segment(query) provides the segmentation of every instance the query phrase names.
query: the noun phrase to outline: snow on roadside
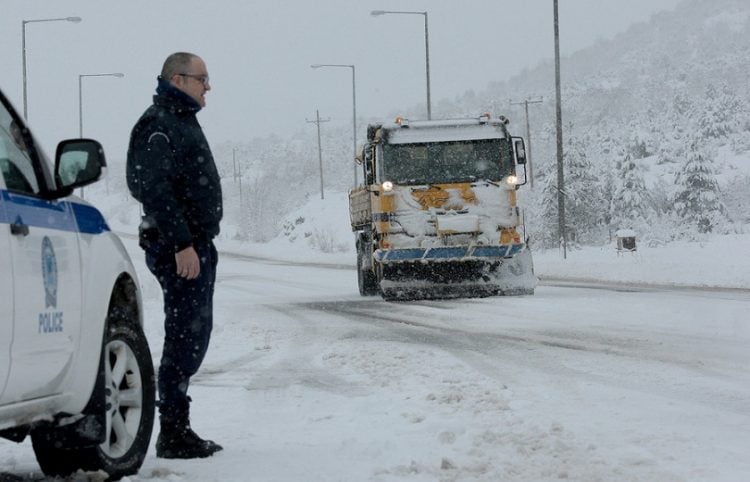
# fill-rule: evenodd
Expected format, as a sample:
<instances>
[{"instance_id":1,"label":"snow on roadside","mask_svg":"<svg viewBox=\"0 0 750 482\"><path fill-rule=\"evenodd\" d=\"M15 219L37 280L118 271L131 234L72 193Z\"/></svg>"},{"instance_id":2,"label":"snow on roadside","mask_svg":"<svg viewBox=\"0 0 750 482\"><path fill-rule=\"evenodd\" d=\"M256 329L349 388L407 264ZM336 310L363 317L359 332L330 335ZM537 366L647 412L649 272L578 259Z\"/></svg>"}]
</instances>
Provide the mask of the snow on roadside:
<instances>
[{"instance_id":1,"label":"snow on roadside","mask_svg":"<svg viewBox=\"0 0 750 482\"><path fill-rule=\"evenodd\" d=\"M544 279L596 280L610 282L656 284L686 286L750 289L750 257L747 252L750 247L750 235L716 235L708 237L702 242L674 242L658 247L638 246L636 252L617 254L614 244L600 247L587 247L577 250L568 250L566 260L561 251L553 250L534 252L536 274Z\"/></svg>"},{"instance_id":2,"label":"snow on roadside","mask_svg":"<svg viewBox=\"0 0 750 482\"><path fill-rule=\"evenodd\" d=\"M535 272L541 279L559 279L606 282L750 289L750 234L706 235L701 242L673 242L657 247L649 247L639 243L636 252L618 255L614 244L576 249L568 249L564 260L562 251L533 249ZM316 262L355 266L354 236L350 228L348 197L345 192L328 192L324 200L315 198L288 215L281 223L282 233L268 243L255 243L230 239L227 228L216 242L221 251L287 261ZM109 209L97 202L108 214L108 220L117 231L136 233L132 208L124 212L121 202Z\"/></svg>"},{"instance_id":3,"label":"snow on roadside","mask_svg":"<svg viewBox=\"0 0 750 482\"><path fill-rule=\"evenodd\" d=\"M535 273L542 279L561 279L626 283L750 289L750 234L706 236L702 242L672 242L655 248L637 244L636 252L618 254L614 243L603 246L569 249L564 260L562 250L533 250ZM355 265L354 237L350 229L347 193L329 193L325 200L315 199L288 216L283 224L290 228L270 243L244 243L223 239L219 244L225 250L291 261L310 261ZM311 233L325 233L332 238L331 244L342 249L324 253L312 240Z\"/></svg>"}]
</instances>

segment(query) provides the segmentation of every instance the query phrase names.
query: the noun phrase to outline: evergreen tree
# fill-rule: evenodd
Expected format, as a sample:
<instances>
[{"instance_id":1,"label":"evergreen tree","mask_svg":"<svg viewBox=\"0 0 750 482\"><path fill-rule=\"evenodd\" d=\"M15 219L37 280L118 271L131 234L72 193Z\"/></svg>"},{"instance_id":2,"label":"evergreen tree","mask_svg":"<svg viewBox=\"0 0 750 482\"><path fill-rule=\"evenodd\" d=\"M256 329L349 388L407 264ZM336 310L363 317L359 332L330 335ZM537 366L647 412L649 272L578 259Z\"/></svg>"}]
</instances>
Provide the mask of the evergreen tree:
<instances>
[{"instance_id":1,"label":"evergreen tree","mask_svg":"<svg viewBox=\"0 0 750 482\"><path fill-rule=\"evenodd\" d=\"M700 233L708 233L717 231L724 227L728 221L727 211L720 199L719 187L714 175L713 164L713 159L700 151L698 147L698 142L693 142L686 161L681 171L677 173L676 182L678 188L674 202L675 211L681 220Z\"/></svg>"},{"instance_id":2,"label":"evergreen tree","mask_svg":"<svg viewBox=\"0 0 750 482\"><path fill-rule=\"evenodd\" d=\"M698 128L705 139L713 139L724 138L739 130L740 126L738 119L743 106L732 89L725 85L719 88L710 83L706 89L703 101L696 116Z\"/></svg>"},{"instance_id":3,"label":"evergreen tree","mask_svg":"<svg viewBox=\"0 0 750 482\"><path fill-rule=\"evenodd\" d=\"M556 166L549 165L538 178L542 180L542 195L540 200L541 222L541 228L540 232L537 236L544 247L551 248L558 247L561 243L562 237L559 232L558 207L558 196Z\"/></svg>"},{"instance_id":4,"label":"evergreen tree","mask_svg":"<svg viewBox=\"0 0 750 482\"><path fill-rule=\"evenodd\" d=\"M654 210L650 209L649 196L640 167L628 153L619 165L616 185L611 207L612 226L618 229L623 228L632 229L644 234Z\"/></svg>"},{"instance_id":5,"label":"evergreen tree","mask_svg":"<svg viewBox=\"0 0 750 482\"><path fill-rule=\"evenodd\" d=\"M575 136L570 136L562 158L565 170L565 183L566 229L569 234L569 239L573 245L580 243L588 243L597 241L607 213L607 205L598 176L586 155L584 143Z\"/></svg>"}]
</instances>

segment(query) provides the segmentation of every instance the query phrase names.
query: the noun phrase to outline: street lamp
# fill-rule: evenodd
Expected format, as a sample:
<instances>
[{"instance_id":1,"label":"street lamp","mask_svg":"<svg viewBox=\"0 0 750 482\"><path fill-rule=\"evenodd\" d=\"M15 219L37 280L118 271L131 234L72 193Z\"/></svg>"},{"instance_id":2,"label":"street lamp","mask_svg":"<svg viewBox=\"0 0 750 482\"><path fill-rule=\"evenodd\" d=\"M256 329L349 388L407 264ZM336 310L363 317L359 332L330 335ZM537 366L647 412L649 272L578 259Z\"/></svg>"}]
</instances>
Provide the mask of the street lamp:
<instances>
[{"instance_id":1,"label":"street lamp","mask_svg":"<svg viewBox=\"0 0 750 482\"><path fill-rule=\"evenodd\" d=\"M427 112L428 120L431 120L431 105L430 82L429 53L428 21L428 12L408 11L396 11L374 10L369 13L373 16L380 16L388 14L410 14L423 15L424 17L425 44L426 72L426 85L427 107Z\"/></svg>"},{"instance_id":2,"label":"street lamp","mask_svg":"<svg viewBox=\"0 0 750 482\"><path fill-rule=\"evenodd\" d=\"M79 74L78 84L79 90L79 138L83 138L83 126L82 101L82 79L85 77L116 77L120 78L124 77L124 73L98 73L94 74ZM82 186L80 191L82 199L84 197L84 189ZM108 192L108 182L106 182L107 194Z\"/></svg>"},{"instance_id":3,"label":"street lamp","mask_svg":"<svg viewBox=\"0 0 750 482\"><path fill-rule=\"evenodd\" d=\"M352 90L353 122L353 160L356 159L357 151L357 143L356 138L357 134L356 111L356 86L355 65L347 64L312 64L311 68L315 69L327 67L338 68L351 68L352 74ZM354 162L354 186L356 189L357 183L357 166Z\"/></svg>"},{"instance_id":4,"label":"street lamp","mask_svg":"<svg viewBox=\"0 0 750 482\"><path fill-rule=\"evenodd\" d=\"M36 19L28 20L22 20L22 58L23 92L23 97L24 119L28 119L27 114L27 79L26 56L26 24L31 23L45 22L64 21L78 23L83 20L79 17L64 17L62 18Z\"/></svg>"},{"instance_id":5,"label":"street lamp","mask_svg":"<svg viewBox=\"0 0 750 482\"><path fill-rule=\"evenodd\" d=\"M563 251L563 258L566 259L567 247L567 239L565 213L565 195L563 157L563 143L562 120L561 97L560 58L558 0L553 0L554 38L555 72L556 100L556 149L557 165L558 197L558 235L562 239Z\"/></svg>"},{"instance_id":6,"label":"street lamp","mask_svg":"<svg viewBox=\"0 0 750 482\"><path fill-rule=\"evenodd\" d=\"M96 74L79 74L78 84L79 90L79 137L82 138L83 136L82 129L83 131L83 127L82 100L82 79L85 77L115 77L120 78L124 77L124 73L98 73Z\"/></svg>"}]
</instances>

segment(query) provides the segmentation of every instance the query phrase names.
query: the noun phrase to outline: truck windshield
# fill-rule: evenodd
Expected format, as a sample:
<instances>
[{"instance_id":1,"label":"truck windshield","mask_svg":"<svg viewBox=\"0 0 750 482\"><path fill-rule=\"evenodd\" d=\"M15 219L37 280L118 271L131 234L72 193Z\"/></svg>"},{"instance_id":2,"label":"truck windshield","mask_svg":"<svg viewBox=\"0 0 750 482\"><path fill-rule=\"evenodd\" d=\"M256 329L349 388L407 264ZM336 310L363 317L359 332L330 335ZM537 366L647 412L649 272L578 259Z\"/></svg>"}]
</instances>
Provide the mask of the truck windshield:
<instances>
[{"instance_id":1,"label":"truck windshield","mask_svg":"<svg viewBox=\"0 0 750 482\"><path fill-rule=\"evenodd\" d=\"M489 139L487 140L477 140L404 144L387 144L383 146L383 160L382 164L384 179L399 184L431 184L465 182L471 182L479 180L490 180L499 181L514 171L510 143L505 139Z\"/></svg>"}]
</instances>

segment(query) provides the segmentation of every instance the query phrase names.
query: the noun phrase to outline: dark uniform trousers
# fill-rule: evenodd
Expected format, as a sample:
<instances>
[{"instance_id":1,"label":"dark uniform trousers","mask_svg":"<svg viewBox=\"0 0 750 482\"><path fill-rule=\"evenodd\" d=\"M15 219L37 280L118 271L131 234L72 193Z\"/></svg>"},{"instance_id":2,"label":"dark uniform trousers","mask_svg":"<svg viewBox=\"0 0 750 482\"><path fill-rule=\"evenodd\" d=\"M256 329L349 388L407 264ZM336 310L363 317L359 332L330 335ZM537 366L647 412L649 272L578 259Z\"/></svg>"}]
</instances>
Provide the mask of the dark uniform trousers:
<instances>
[{"instance_id":1,"label":"dark uniform trousers","mask_svg":"<svg viewBox=\"0 0 750 482\"><path fill-rule=\"evenodd\" d=\"M187 394L190 378L196 373L202 362L207 350L212 329L213 297L216 276L217 252L212 240L194 241L193 246L200 260L200 274L196 279L188 280L177 275L174 249L159 242L152 243L145 249L147 266L157 278L162 288L164 300L165 324L164 345L158 375L158 389L160 398L159 409L162 419L178 422L185 422L189 414L189 399Z\"/></svg>"}]
</instances>

